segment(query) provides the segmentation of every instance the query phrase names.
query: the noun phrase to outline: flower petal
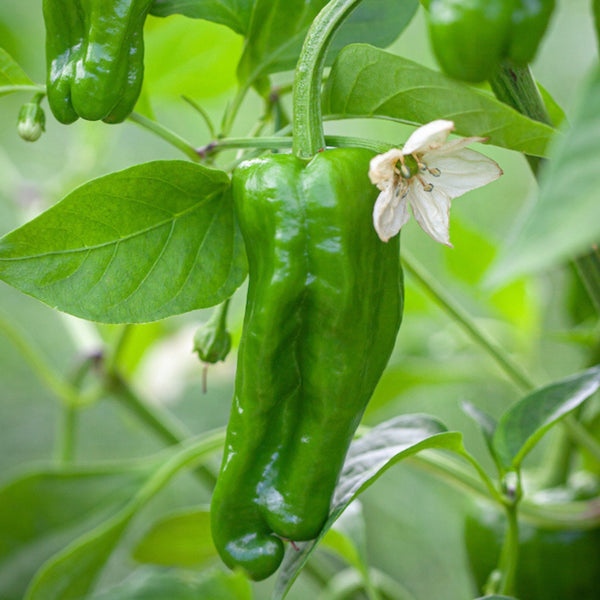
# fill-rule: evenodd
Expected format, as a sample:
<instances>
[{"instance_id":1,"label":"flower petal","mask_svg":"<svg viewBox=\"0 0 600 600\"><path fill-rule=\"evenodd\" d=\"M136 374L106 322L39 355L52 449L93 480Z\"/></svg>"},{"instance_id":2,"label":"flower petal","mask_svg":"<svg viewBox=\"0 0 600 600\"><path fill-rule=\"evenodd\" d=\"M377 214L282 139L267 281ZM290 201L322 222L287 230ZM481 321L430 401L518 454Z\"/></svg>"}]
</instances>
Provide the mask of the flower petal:
<instances>
[{"instance_id":1,"label":"flower petal","mask_svg":"<svg viewBox=\"0 0 600 600\"><path fill-rule=\"evenodd\" d=\"M429 192L425 191L422 185L418 180L414 180L409 188L408 198L415 218L423 230L436 241L451 247L453 247L449 240L449 224L450 198L439 188L434 185L433 189Z\"/></svg>"},{"instance_id":2,"label":"flower petal","mask_svg":"<svg viewBox=\"0 0 600 600\"><path fill-rule=\"evenodd\" d=\"M445 143L438 148L426 152L425 155L437 155L453 153L473 143L481 143L487 141L489 138L474 136L476 137L457 138Z\"/></svg>"},{"instance_id":3,"label":"flower petal","mask_svg":"<svg viewBox=\"0 0 600 600\"><path fill-rule=\"evenodd\" d=\"M422 153L439 148L443 145L451 131L454 129L454 122L446 120L436 120L420 127L412 133L403 147L401 152L405 155L416 153Z\"/></svg>"},{"instance_id":4,"label":"flower petal","mask_svg":"<svg viewBox=\"0 0 600 600\"><path fill-rule=\"evenodd\" d=\"M398 233L403 225L409 220L410 216L408 209L408 203L406 194L407 188L406 180L401 179L398 186L391 185L379 194L374 206L373 215L373 224L376 231L381 240L385 242Z\"/></svg>"},{"instance_id":5,"label":"flower petal","mask_svg":"<svg viewBox=\"0 0 600 600\"><path fill-rule=\"evenodd\" d=\"M384 191L394 180L396 174L395 171L397 162L404 156L401 150L394 148L382 154L377 155L370 161L369 172L369 177L372 183L376 185L380 190Z\"/></svg>"},{"instance_id":6,"label":"flower petal","mask_svg":"<svg viewBox=\"0 0 600 600\"><path fill-rule=\"evenodd\" d=\"M463 148L451 154L444 154L432 153L425 155L423 159L430 170L439 169L439 176L434 176L428 171L421 172L423 179L429 183L433 184L435 189L442 190L451 200L469 191L487 184L497 179L502 175L502 171L496 162L480 153L472 150Z\"/></svg>"}]
</instances>

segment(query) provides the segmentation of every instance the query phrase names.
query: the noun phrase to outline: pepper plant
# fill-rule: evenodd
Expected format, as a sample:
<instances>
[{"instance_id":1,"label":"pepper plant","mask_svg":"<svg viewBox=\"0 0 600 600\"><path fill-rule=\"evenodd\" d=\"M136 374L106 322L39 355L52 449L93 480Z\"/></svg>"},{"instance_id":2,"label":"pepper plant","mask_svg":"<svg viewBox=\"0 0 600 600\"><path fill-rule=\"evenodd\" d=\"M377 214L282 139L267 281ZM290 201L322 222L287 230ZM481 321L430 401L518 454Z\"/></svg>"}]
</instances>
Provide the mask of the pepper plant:
<instances>
[{"instance_id":1,"label":"pepper plant","mask_svg":"<svg viewBox=\"0 0 600 600\"><path fill-rule=\"evenodd\" d=\"M533 75L552 36L562 36L560 16L575 10L548 0L286 0L45 0L26 16L13 6L0 8L0 92L11 127L0 134L10 150L0 154L0 199L6 216L0 240L0 334L3 437L7 440L0 491L0 598L35 600L163 598L222 600L306 598L431 599L596 600L600 589L600 409L595 394L600 384L598 317L600 310L600 222L597 204L600 86L597 64L592 65L569 117ZM45 29L45 43L24 49L7 23L15 19ZM15 204L33 186L51 203ZM423 64L403 56L420 39ZM219 62L211 77L201 78L210 61ZM49 412L46 395L59 401Z\"/></svg>"}]
</instances>

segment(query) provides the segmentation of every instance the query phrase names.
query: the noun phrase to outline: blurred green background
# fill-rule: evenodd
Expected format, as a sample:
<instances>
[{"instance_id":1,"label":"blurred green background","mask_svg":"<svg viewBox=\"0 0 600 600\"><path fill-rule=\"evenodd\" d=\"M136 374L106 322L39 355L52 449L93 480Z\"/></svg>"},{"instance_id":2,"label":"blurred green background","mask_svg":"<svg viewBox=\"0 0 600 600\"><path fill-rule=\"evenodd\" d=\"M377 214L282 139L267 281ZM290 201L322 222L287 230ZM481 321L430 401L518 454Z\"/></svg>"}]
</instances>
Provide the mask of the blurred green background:
<instances>
[{"instance_id":1,"label":"blurred green background","mask_svg":"<svg viewBox=\"0 0 600 600\"><path fill-rule=\"evenodd\" d=\"M410 222L401 242L477 320L480 326L502 344L540 385L587 366L592 321L585 294L569 267L515 281L502 288L488 289L481 282L499 248L506 243L521 210L536 188L522 155L489 146L484 151L501 165L506 175L497 182L457 200L452 208L451 233L454 249L438 246ZM477 428L460 412L460 402L468 399L496 416L520 394L486 355L408 278L404 321L392 360L368 409L364 422L373 424L397 414L420 411L436 415L450 428L464 432L467 446L489 466ZM412 466L396 467L364 495L369 562L400 580L419 599L466 600L474 595L461 538L465 496ZM130 122L118 126L80 121L63 127L47 112L47 131L37 143L27 143L18 138L15 125L19 106L30 98L25 93L0 98L0 234L4 234L47 207L86 180L148 160L183 157L173 148ZM199 146L211 141L204 123L179 96L192 96L218 122L225 104L235 93L235 68L242 49L242 38L222 26L181 17L149 18L146 27L145 89L157 119ZM132 382L151 401L167 406L195 433L226 424L235 367L235 356L208 371L208 393L201 394L201 366L191 352L194 330L211 312L201 311L137 328L129 348ZM57 401L34 375L9 339L0 332L0 483L53 456L61 416ZM562 0L532 71L569 115L576 101L577 89L597 57L588 0ZM116 334L116 328L94 326L60 314L0 282L0 309L2 316L20 328L58 371L69 374L83 353ZM82 411L77 450L77 460L115 459L147 455L162 448L162 444L123 408L108 399ZM41 0L5 0L0 3L0 46L7 50L36 82L44 82L44 39ZM152 502L139 518L102 576L100 588L121 580L135 565L128 555L128 545L163 511L208 501L206 493L190 477L181 476ZM403 142L412 128L383 121L327 122L325 131ZM435 68L421 11L392 47L392 51ZM237 120L234 134L245 135L260 114L258 97L249 97ZM235 296L229 322L236 342L239 338L243 314L244 287ZM304 598L313 591L306 577L293 589L292 598ZM256 586L260 596L271 586L269 582ZM291 82L291 74L282 74L276 81ZM224 153L218 160L227 162L233 155Z\"/></svg>"}]
</instances>

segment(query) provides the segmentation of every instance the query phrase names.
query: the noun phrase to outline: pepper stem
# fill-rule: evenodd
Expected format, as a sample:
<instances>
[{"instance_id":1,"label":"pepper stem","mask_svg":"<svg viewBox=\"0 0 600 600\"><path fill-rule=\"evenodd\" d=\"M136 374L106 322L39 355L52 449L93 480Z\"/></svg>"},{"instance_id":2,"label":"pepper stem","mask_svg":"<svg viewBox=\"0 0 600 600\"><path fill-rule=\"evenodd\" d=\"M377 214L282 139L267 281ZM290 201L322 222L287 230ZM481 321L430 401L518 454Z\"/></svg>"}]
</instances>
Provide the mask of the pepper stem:
<instances>
[{"instance_id":1,"label":"pepper stem","mask_svg":"<svg viewBox=\"0 0 600 600\"><path fill-rule=\"evenodd\" d=\"M293 152L298 158L309 159L325 147L320 98L322 76L328 48L335 32L362 0L331 0L318 14L307 33L296 68L293 95Z\"/></svg>"}]
</instances>

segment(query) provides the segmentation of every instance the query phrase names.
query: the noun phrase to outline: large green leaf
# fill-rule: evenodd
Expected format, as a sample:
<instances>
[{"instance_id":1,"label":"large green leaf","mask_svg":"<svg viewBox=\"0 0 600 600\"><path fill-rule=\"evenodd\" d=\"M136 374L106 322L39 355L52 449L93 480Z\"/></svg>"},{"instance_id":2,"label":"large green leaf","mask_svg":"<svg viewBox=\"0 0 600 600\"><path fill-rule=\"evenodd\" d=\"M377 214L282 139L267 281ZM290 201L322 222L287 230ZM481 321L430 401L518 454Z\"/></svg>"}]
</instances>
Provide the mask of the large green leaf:
<instances>
[{"instance_id":1,"label":"large green leaf","mask_svg":"<svg viewBox=\"0 0 600 600\"><path fill-rule=\"evenodd\" d=\"M539 196L530 206L524 218L520 218L517 232L507 242L505 250L490 274L490 279L498 281L527 272L548 267L582 252L600 240L600 222L598 206L598 191L600 187L600 110L600 70L596 70L583 91L570 128L552 146L549 156L550 160L541 173Z\"/></svg>"},{"instance_id":2,"label":"large green leaf","mask_svg":"<svg viewBox=\"0 0 600 600\"><path fill-rule=\"evenodd\" d=\"M107 323L152 321L172 315L217 304L231 295L244 279L246 272L246 260L229 193L229 179L224 172L181 161L158 161L140 165L93 180L78 188L57 204L30 222L0 239L0 279L58 309L83 318Z\"/></svg>"},{"instance_id":3,"label":"large green leaf","mask_svg":"<svg viewBox=\"0 0 600 600\"><path fill-rule=\"evenodd\" d=\"M525 117L486 93L451 79L440 73L429 69L404 58L365 44L347 46L338 56L333 66L324 90L323 103L323 113L336 118L381 117L411 124L422 124L442 118L455 122L456 133L465 136L481 136L489 138L489 143L537 156L545 156L547 145L555 131L552 127Z\"/></svg>"},{"instance_id":4,"label":"large green leaf","mask_svg":"<svg viewBox=\"0 0 600 600\"><path fill-rule=\"evenodd\" d=\"M272 600L281 600L286 596L295 580L313 552L336 520L356 497L376 481L385 471L398 462L423 450L434 448L462 451L462 434L455 432L448 432L444 426L434 418L423 415L404 415L378 425L351 444L332 502L330 515L318 537L310 542L299 544L299 551L291 548L286 552L273 593Z\"/></svg>"},{"instance_id":5,"label":"large green leaf","mask_svg":"<svg viewBox=\"0 0 600 600\"><path fill-rule=\"evenodd\" d=\"M256 0L247 36L247 42L239 67L238 74L241 81L250 84L265 75L275 72L290 70L295 67L308 28L321 9L327 4L327 0ZM334 37L329 53L329 64L341 48L352 42L368 42L380 46L387 46L396 38L410 21L418 6L417 0L408 0L401 2L394 0L365 0L350 16Z\"/></svg>"},{"instance_id":6,"label":"large green leaf","mask_svg":"<svg viewBox=\"0 0 600 600\"><path fill-rule=\"evenodd\" d=\"M0 597L4 600L21 600L27 586L37 569L52 555L84 531L93 527L119 509L139 488L155 464L151 461L135 463L131 465L99 467L44 468L13 480L0 489Z\"/></svg>"},{"instance_id":7,"label":"large green leaf","mask_svg":"<svg viewBox=\"0 0 600 600\"><path fill-rule=\"evenodd\" d=\"M217 570L206 571L198 575L188 572L144 568L135 572L124 582L120 585L109 589L102 593L93 595L90 600L251 600L252 594L250 583L242 573L227 573Z\"/></svg>"},{"instance_id":8,"label":"large green leaf","mask_svg":"<svg viewBox=\"0 0 600 600\"><path fill-rule=\"evenodd\" d=\"M120 511L106 521L77 539L53 557L38 571L25 596L25 600L73 600L83 598L89 593L109 557L120 540L123 533L133 518L168 482L182 468L214 451L223 444L223 432L213 433L211 432L200 437L194 442L185 445L163 462L142 487Z\"/></svg>"},{"instance_id":9,"label":"large green leaf","mask_svg":"<svg viewBox=\"0 0 600 600\"><path fill-rule=\"evenodd\" d=\"M174 14L181 14L187 17L207 20L222 24L243 35L247 31L254 0L155 0L150 12L156 16L164 17Z\"/></svg>"},{"instance_id":10,"label":"large green leaf","mask_svg":"<svg viewBox=\"0 0 600 600\"><path fill-rule=\"evenodd\" d=\"M210 513L208 507L202 507L180 511L166 516L155 523L139 542L133 553L133 558L139 562L165 566L182 567L199 567L218 556L212 540L210 525Z\"/></svg>"},{"instance_id":11,"label":"large green leaf","mask_svg":"<svg viewBox=\"0 0 600 600\"><path fill-rule=\"evenodd\" d=\"M35 85L22 69L6 51L0 48L0 96L10 93L12 86Z\"/></svg>"},{"instance_id":12,"label":"large green leaf","mask_svg":"<svg viewBox=\"0 0 600 600\"><path fill-rule=\"evenodd\" d=\"M510 407L502 416L495 431L492 442L495 452L506 468L518 468L523 459L549 429L562 418L577 407L600 387L600 364L583 372L549 385L533 392Z\"/></svg>"}]
</instances>

